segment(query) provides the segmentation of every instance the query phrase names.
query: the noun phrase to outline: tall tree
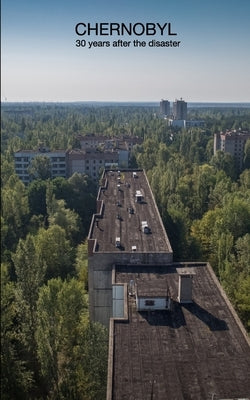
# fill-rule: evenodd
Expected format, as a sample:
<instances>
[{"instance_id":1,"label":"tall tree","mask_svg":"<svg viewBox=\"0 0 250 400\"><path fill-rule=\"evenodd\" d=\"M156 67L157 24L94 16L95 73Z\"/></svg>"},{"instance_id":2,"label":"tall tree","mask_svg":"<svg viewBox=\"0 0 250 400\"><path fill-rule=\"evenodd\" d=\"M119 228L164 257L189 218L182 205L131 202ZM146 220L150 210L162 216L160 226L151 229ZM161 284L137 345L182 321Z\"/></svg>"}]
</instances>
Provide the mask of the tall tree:
<instances>
[{"instance_id":1,"label":"tall tree","mask_svg":"<svg viewBox=\"0 0 250 400\"><path fill-rule=\"evenodd\" d=\"M243 165L245 169L249 169L250 167L250 139L248 139L245 145L244 150L244 154Z\"/></svg>"},{"instance_id":2,"label":"tall tree","mask_svg":"<svg viewBox=\"0 0 250 400\"><path fill-rule=\"evenodd\" d=\"M51 225L48 229L40 228L35 238L35 249L36 253L40 260L46 267L46 271L45 276L46 280L57 277L65 278L69 275L76 273L73 266L74 258L74 253L73 248L68 239L67 241L65 230L57 225Z\"/></svg>"},{"instance_id":3,"label":"tall tree","mask_svg":"<svg viewBox=\"0 0 250 400\"><path fill-rule=\"evenodd\" d=\"M19 306L22 317L22 321L21 325L23 334L25 335L29 361L35 371L37 371L38 367L36 361L36 350L35 333L37 322L36 314L37 308L38 291L44 280L46 264L44 262L39 256L38 252L36 250L36 245L34 237L32 235L28 234L25 240L20 239L16 251L12 256L17 278L17 294L19 297Z\"/></svg>"},{"instance_id":4,"label":"tall tree","mask_svg":"<svg viewBox=\"0 0 250 400\"><path fill-rule=\"evenodd\" d=\"M32 160L30 165L28 169L28 171L32 179L40 179L45 180L51 177L51 165L50 158L44 155L38 155Z\"/></svg>"},{"instance_id":5,"label":"tall tree","mask_svg":"<svg viewBox=\"0 0 250 400\"><path fill-rule=\"evenodd\" d=\"M88 247L87 241L84 243L82 243L78 245L76 253L75 265L79 280L83 283L85 290L88 290L88 252L87 245Z\"/></svg>"},{"instance_id":6,"label":"tall tree","mask_svg":"<svg viewBox=\"0 0 250 400\"><path fill-rule=\"evenodd\" d=\"M29 184L27 190L28 199L30 211L32 215L43 215L45 216L47 211L46 208L46 192L47 182L40 179L36 179Z\"/></svg>"},{"instance_id":7,"label":"tall tree","mask_svg":"<svg viewBox=\"0 0 250 400\"><path fill-rule=\"evenodd\" d=\"M12 250L15 246L18 240L21 236L25 236L26 232L26 228L29 218L29 211L28 200L25 186L19 179L16 175L12 175L9 179L7 183L4 187L2 191L2 214L3 220L7 227L4 246L5 246Z\"/></svg>"},{"instance_id":8,"label":"tall tree","mask_svg":"<svg viewBox=\"0 0 250 400\"><path fill-rule=\"evenodd\" d=\"M107 331L96 325L89 325L88 314L88 306L85 292L83 288L82 283L74 279L63 282L60 278L50 280L47 285L41 288L38 303L38 323L36 336L38 348L38 354L42 368L42 372L45 377L48 384L48 389L51 394L49 398L72 399L103 399L105 395L106 369L107 357Z\"/></svg>"},{"instance_id":9,"label":"tall tree","mask_svg":"<svg viewBox=\"0 0 250 400\"><path fill-rule=\"evenodd\" d=\"M2 264L1 267L1 400L11 400L15 399L20 400L29 399L29 394L33 384L32 371L28 369L27 363L22 357L25 344L24 337L19 328L22 317L16 294L16 288L14 283L9 280L6 264Z\"/></svg>"}]
</instances>

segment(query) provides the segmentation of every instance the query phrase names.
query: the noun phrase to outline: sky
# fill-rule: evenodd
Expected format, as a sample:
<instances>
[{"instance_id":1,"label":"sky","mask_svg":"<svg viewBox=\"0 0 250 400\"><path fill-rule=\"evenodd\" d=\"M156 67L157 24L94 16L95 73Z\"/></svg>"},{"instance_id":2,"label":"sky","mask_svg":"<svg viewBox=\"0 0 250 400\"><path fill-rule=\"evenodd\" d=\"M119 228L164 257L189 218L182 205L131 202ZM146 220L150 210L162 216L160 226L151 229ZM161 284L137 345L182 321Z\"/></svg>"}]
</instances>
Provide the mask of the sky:
<instances>
[{"instance_id":1,"label":"sky","mask_svg":"<svg viewBox=\"0 0 250 400\"><path fill-rule=\"evenodd\" d=\"M53 102L90 101L128 101L149 102L167 99L171 101L181 98L188 102L250 102L250 0L115 0L21 0L2 0L1 9L2 28L1 37L1 101L49 101ZM169 35L166 27L161 37L159 29L155 35L102 35L78 36L74 30L77 23L90 23L92 28L96 24L105 23L107 28L111 23L133 24L139 32L146 23L171 24L171 32L177 35ZM171 40L180 42L179 47L150 47L149 42L153 40L166 42ZM109 47L105 46L88 48L88 42L109 42ZM113 43L119 40L130 42L128 47L114 47ZM134 40L145 41L145 47L134 47ZM77 40L84 41L79 44L87 45L77 47Z\"/></svg>"}]
</instances>

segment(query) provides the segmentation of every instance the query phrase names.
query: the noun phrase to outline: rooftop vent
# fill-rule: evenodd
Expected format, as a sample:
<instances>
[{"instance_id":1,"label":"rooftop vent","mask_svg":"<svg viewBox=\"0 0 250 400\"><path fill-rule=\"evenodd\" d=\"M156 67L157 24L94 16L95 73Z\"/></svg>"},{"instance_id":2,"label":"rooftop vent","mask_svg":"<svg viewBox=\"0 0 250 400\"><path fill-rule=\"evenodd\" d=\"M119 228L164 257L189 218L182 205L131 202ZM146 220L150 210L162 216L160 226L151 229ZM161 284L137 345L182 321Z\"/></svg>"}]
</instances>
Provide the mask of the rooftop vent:
<instances>
[{"instance_id":1,"label":"rooftop vent","mask_svg":"<svg viewBox=\"0 0 250 400\"><path fill-rule=\"evenodd\" d=\"M129 291L129 296L134 296L136 293L136 289L135 282L134 280L130 280L128 291Z\"/></svg>"},{"instance_id":2,"label":"rooftop vent","mask_svg":"<svg viewBox=\"0 0 250 400\"><path fill-rule=\"evenodd\" d=\"M188 268L180 268L178 271L179 276L178 297L178 301L181 303L192 303L192 280L195 273L192 269L187 267Z\"/></svg>"},{"instance_id":3,"label":"rooftop vent","mask_svg":"<svg viewBox=\"0 0 250 400\"><path fill-rule=\"evenodd\" d=\"M146 234L150 233L150 227L149 229L147 221L142 221L141 224L142 228L142 232Z\"/></svg>"},{"instance_id":4,"label":"rooftop vent","mask_svg":"<svg viewBox=\"0 0 250 400\"><path fill-rule=\"evenodd\" d=\"M120 237L116 237L115 245L118 249L119 247L120 249L121 245Z\"/></svg>"},{"instance_id":5,"label":"rooftop vent","mask_svg":"<svg viewBox=\"0 0 250 400\"><path fill-rule=\"evenodd\" d=\"M136 201L137 202L142 202L143 197L141 191L140 190L136 190L136 195L135 193Z\"/></svg>"}]
</instances>

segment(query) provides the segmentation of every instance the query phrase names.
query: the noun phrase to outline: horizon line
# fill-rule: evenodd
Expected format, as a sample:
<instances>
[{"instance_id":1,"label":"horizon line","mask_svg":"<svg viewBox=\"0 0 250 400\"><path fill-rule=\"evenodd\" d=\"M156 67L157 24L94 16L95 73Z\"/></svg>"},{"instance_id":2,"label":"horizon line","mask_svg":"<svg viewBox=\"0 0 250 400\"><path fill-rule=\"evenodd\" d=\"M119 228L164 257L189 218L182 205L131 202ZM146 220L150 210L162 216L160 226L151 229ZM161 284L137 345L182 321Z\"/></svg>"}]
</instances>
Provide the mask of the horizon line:
<instances>
[{"instance_id":1,"label":"horizon line","mask_svg":"<svg viewBox=\"0 0 250 400\"><path fill-rule=\"evenodd\" d=\"M6 100L1 100L1 104L16 103L44 103L98 103L156 103L156 104L161 102L159 101L165 100L171 102L173 102L180 99L176 98L175 100L170 100L162 98L163 99L157 100ZM217 104L250 104L250 101L236 101L238 100L232 101L217 101L219 100L213 101L209 100L211 101L201 100L203 101L186 101L186 103L194 104L195 103ZM185 101L185 99L181 98L181 99Z\"/></svg>"}]
</instances>

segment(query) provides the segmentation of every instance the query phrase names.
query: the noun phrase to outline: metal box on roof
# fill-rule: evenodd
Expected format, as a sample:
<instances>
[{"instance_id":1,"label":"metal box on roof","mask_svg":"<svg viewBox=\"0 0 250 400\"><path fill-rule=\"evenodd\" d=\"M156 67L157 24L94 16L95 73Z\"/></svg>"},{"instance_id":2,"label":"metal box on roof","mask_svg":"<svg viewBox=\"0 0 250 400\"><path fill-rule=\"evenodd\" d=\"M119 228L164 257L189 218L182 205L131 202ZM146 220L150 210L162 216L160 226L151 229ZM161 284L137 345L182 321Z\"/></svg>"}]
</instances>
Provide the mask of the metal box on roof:
<instances>
[{"instance_id":1,"label":"metal box on roof","mask_svg":"<svg viewBox=\"0 0 250 400\"><path fill-rule=\"evenodd\" d=\"M149 229L147 221L142 221L141 224L142 228L142 232L147 234L148 233L150 232L150 227Z\"/></svg>"}]
</instances>

